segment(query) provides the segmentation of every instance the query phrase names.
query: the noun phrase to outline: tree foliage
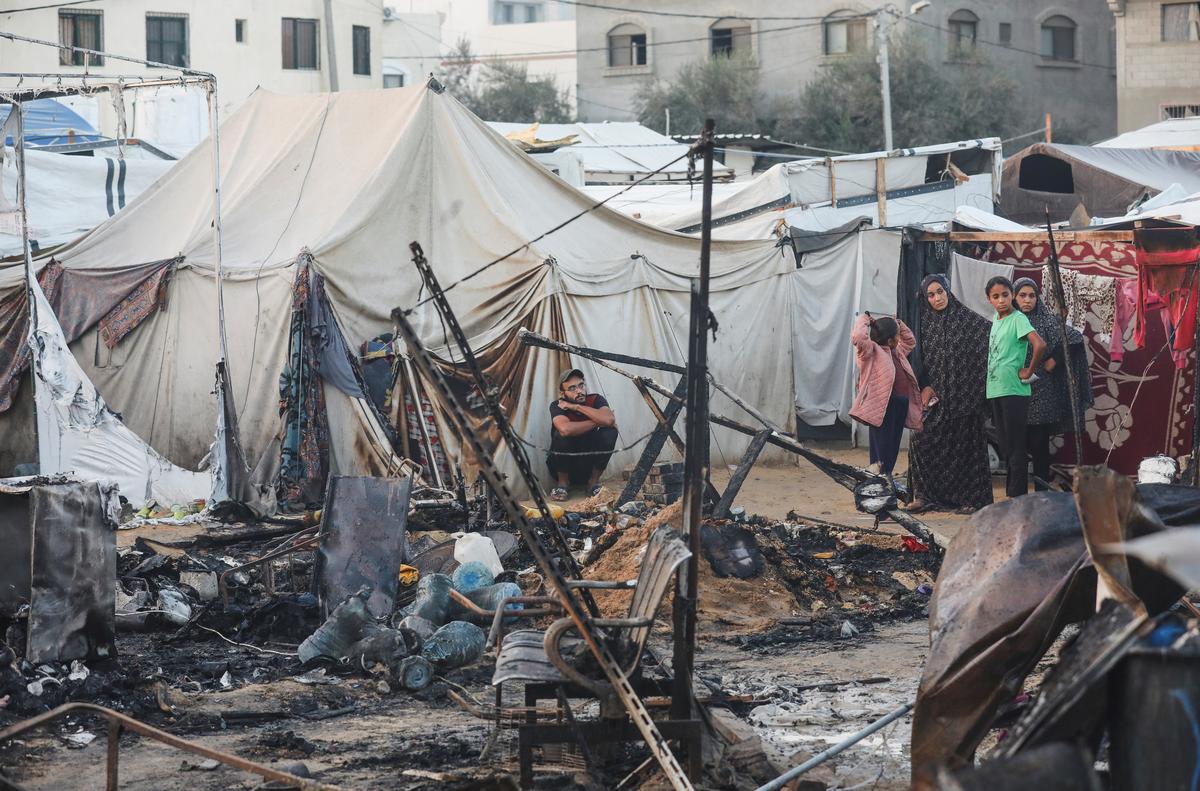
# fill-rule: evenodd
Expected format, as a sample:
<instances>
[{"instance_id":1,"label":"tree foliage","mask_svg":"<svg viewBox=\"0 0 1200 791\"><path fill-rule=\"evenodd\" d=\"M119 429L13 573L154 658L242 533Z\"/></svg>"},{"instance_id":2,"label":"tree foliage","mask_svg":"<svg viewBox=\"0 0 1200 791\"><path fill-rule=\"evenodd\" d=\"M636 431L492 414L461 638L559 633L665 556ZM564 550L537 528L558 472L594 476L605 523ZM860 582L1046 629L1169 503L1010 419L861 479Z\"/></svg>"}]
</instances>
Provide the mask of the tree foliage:
<instances>
[{"instance_id":1,"label":"tree foliage","mask_svg":"<svg viewBox=\"0 0 1200 791\"><path fill-rule=\"evenodd\" d=\"M458 41L438 73L439 80L450 94L454 96L482 119L492 121L563 123L572 120L572 112L567 92L559 89L552 76L530 76L526 65L501 61L485 62L477 73L477 60L467 39L463 38Z\"/></svg>"},{"instance_id":2,"label":"tree foliage","mask_svg":"<svg viewBox=\"0 0 1200 791\"><path fill-rule=\"evenodd\" d=\"M647 127L664 131L666 123L666 109L670 110L670 130L677 134L699 133L706 118L712 117L718 129L729 131L756 131L761 125L759 114L763 101L758 70L749 56L735 55L701 59L684 65L674 79L669 82L656 81L643 86L637 97L638 120Z\"/></svg>"},{"instance_id":3,"label":"tree foliage","mask_svg":"<svg viewBox=\"0 0 1200 791\"><path fill-rule=\"evenodd\" d=\"M1031 122L1020 109L1016 83L980 56L947 68L930 57L922 40L914 35L894 35L889 49L893 136L896 148L992 136L1005 136L1026 130ZM773 134L793 141L856 153L884 148L880 70L873 51L860 53L832 63L802 89L792 108L781 102L773 127Z\"/></svg>"}]
</instances>

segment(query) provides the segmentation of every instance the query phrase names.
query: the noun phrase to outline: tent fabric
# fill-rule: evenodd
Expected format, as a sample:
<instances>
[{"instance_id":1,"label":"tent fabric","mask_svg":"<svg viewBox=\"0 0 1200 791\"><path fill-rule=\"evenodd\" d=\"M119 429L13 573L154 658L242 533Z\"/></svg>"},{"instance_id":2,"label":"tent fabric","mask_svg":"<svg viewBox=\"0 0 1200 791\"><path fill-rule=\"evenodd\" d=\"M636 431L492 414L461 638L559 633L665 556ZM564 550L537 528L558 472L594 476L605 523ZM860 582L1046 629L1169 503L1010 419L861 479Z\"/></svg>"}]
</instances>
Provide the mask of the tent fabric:
<instances>
[{"instance_id":1,"label":"tent fabric","mask_svg":"<svg viewBox=\"0 0 1200 791\"><path fill-rule=\"evenodd\" d=\"M170 169L176 163L154 159L136 159L116 160L105 157L77 156L26 149L25 154L27 176L27 214L35 250L65 243L105 221L123 208ZM16 206L17 171L12 149L4 151L0 177L0 257L20 255L22 250L18 221L4 221L6 211L14 211Z\"/></svg>"},{"instance_id":2,"label":"tent fabric","mask_svg":"<svg viewBox=\"0 0 1200 791\"><path fill-rule=\"evenodd\" d=\"M950 274L951 292L965 305L978 314L990 320L994 318L996 313L985 293L986 284L993 277L999 276L1007 278L1012 281L1014 277L1014 266L1006 264L999 264L982 261L955 253L952 256Z\"/></svg>"},{"instance_id":3,"label":"tent fabric","mask_svg":"<svg viewBox=\"0 0 1200 791\"><path fill-rule=\"evenodd\" d=\"M1119 135L1096 144L1095 148L1162 149L1167 149L1187 151L1200 151L1200 116L1187 118L1168 119L1134 130Z\"/></svg>"},{"instance_id":4,"label":"tent fabric","mask_svg":"<svg viewBox=\"0 0 1200 791\"><path fill-rule=\"evenodd\" d=\"M36 146L83 142L92 142L102 138L91 124L75 111L56 100L47 98L29 101L22 103L24 119L24 135L27 145ZM0 127L7 120L12 109L13 105L0 106ZM13 143L11 134L1 144L11 147Z\"/></svg>"},{"instance_id":5,"label":"tent fabric","mask_svg":"<svg viewBox=\"0 0 1200 791\"><path fill-rule=\"evenodd\" d=\"M134 434L107 405L69 351L66 339L49 302L35 280L30 278L36 320L29 335L29 345L34 359L36 412L38 437L39 473L48 476L65 473L79 480L116 483L122 495L136 508L152 500L162 504L177 504L210 497L213 487L212 475L184 470L170 463Z\"/></svg>"}]
</instances>

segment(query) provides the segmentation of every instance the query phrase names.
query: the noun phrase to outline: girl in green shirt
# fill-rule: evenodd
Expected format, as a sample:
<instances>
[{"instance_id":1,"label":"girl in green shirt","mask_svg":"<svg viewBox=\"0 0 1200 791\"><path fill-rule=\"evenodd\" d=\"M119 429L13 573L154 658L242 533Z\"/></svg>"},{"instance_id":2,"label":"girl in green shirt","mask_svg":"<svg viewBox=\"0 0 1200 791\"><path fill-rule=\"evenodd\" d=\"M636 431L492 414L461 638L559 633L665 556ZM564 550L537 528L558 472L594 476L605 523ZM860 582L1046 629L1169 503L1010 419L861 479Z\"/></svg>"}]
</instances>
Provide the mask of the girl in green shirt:
<instances>
[{"instance_id":1,"label":"girl in green shirt","mask_svg":"<svg viewBox=\"0 0 1200 791\"><path fill-rule=\"evenodd\" d=\"M987 298L996 311L990 334L986 394L991 407L993 422L998 432L1000 449L1007 466L1007 495L1011 498L1028 493L1028 457L1026 445L1026 430L1031 379L1045 352L1045 344L1023 312L1013 309L1013 285L1006 277L993 277L986 285ZM1032 354L1028 367L1024 364L1030 350Z\"/></svg>"}]
</instances>

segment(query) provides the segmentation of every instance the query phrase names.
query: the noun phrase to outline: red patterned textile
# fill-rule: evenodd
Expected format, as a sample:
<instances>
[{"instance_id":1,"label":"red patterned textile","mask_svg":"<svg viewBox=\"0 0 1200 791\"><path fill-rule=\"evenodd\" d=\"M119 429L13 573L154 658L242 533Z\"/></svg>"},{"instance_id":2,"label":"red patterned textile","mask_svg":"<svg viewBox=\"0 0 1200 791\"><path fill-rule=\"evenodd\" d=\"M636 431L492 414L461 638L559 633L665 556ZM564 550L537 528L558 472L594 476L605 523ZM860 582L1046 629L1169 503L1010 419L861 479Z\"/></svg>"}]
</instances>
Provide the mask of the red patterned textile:
<instances>
[{"instance_id":1,"label":"red patterned textile","mask_svg":"<svg viewBox=\"0 0 1200 791\"><path fill-rule=\"evenodd\" d=\"M1085 434L1082 440L1084 464L1105 464L1124 474L1135 474L1141 459L1160 453L1177 457L1190 452L1192 420L1189 413L1193 397L1195 351L1189 351L1187 366L1177 370L1167 344L1167 336L1160 322L1144 322L1145 344L1136 346L1131 327L1122 343L1125 352L1121 362L1110 360L1111 327L1086 310L1083 331L1090 367L1095 403L1084 416ZM1063 267L1083 274L1128 277L1138 277L1137 250L1132 242L1060 242L1058 259ZM990 242L979 255L980 259L1017 266L1016 276L1028 276L1041 283L1041 267L1049 261L1049 243L1043 242ZM1075 461L1071 443L1061 436L1055 439L1056 461L1069 464Z\"/></svg>"}]
</instances>

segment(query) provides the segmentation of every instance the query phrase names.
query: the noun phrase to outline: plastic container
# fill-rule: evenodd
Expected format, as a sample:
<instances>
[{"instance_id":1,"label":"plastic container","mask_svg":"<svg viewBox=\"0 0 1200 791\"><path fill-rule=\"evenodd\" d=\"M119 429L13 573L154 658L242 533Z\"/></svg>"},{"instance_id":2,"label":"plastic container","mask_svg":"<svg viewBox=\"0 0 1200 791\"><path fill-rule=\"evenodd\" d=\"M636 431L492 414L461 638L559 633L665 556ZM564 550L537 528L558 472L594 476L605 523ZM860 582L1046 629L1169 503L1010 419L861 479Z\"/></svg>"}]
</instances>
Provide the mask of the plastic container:
<instances>
[{"instance_id":1,"label":"plastic container","mask_svg":"<svg viewBox=\"0 0 1200 791\"><path fill-rule=\"evenodd\" d=\"M420 616L414 615L408 615L403 618L395 625L398 629L411 631L419 637L422 641L426 640L439 628L438 625Z\"/></svg>"},{"instance_id":2,"label":"plastic container","mask_svg":"<svg viewBox=\"0 0 1200 791\"><path fill-rule=\"evenodd\" d=\"M464 621L452 621L439 629L426 641L421 655L434 665L441 669L451 669L474 663L482 657L486 641L486 635L480 627Z\"/></svg>"},{"instance_id":3,"label":"plastic container","mask_svg":"<svg viewBox=\"0 0 1200 791\"><path fill-rule=\"evenodd\" d=\"M452 587L452 578L444 574L430 574L420 579L417 586L417 593L414 602L408 609L408 615L414 615L425 619L436 625L444 624L448 618L451 600L449 594Z\"/></svg>"},{"instance_id":4,"label":"plastic container","mask_svg":"<svg viewBox=\"0 0 1200 791\"><path fill-rule=\"evenodd\" d=\"M471 561L457 567L452 574L452 581L454 589L460 593L466 594L478 589L492 585L495 581L493 573L482 563L477 561Z\"/></svg>"},{"instance_id":5,"label":"plastic container","mask_svg":"<svg viewBox=\"0 0 1200 791\"><path fill-rule=\"evenodd\" d=\"M454 548L454 558L461 566L471 562L481 562L495 577L502 573L504 569L493 542L489 537L476 533L456 534L456 542Z\"/></svg>"},{"instance_id":6,"label":"plastic container","mask_svg":"<svg viewBox=\"0 0 1200 791\"><path fill-rule=\"evenodd\" d=\"M337 606L324 623L299 645L298 655L301 662L306 662L322 656L337 660L347 655L351 645L369 634L374 623L365 604L366 592L360 591Z\"/></svg>"}]
</instances>

